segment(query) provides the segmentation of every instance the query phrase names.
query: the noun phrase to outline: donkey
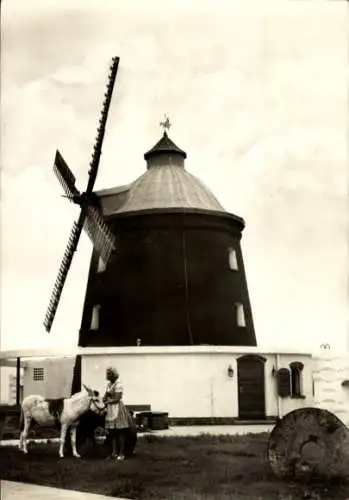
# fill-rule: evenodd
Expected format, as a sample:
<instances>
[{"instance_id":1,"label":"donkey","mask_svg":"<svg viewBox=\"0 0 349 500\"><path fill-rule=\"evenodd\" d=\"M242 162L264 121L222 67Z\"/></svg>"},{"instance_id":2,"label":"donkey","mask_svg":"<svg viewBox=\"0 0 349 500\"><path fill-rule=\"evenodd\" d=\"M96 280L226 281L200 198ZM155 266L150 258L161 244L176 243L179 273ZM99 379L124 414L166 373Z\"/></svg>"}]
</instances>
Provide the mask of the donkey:
<instances>
[{"instance_id":1,"label":"donkey","mask_svg":"<svg viewBox=\"0 0 349 500\"><path fill-rule=\"evenodd\" d=\"M83 384L85 390L75 394L69 398L54 400L46 399L39 395L32 395L25 397L22 403L21 408L20 426L21 432L20 436L19 449L27 454L27 448L26 441L32 421L39 425L46 426L50 426L59 425L61 429L60 436L59 457L64 458L64 447L68 428L70 428L70 434L73 457L81 458L76 449L76 430L80 417L90 410L102 416L106 411L106 407L99 395L98 391L94 391Z\"/></svg>"}]
</instances>

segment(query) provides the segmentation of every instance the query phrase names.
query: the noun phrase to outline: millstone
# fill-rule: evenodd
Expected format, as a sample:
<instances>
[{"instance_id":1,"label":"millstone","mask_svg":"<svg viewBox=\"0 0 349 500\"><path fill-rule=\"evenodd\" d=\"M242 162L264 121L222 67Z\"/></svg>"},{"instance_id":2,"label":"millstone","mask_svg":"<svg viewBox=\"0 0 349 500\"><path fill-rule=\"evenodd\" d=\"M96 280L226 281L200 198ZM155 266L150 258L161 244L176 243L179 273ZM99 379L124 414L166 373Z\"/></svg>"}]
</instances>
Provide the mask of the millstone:
<instances>
[{"instance_id":1,"label":"millstone","mask_svg":"<svg viewBox=\"0 0 349 500\"><path fill-rule=\"evenodd\" d=\"M349 479L349 430L340 419L333 414L326 410L315 408L305 408L292 411L283 417L275 426L270 435L268 446L268 459L274 473L280 477L296 479L319 479L330 480L336 478Z\"/></svg>"}]
</instances>

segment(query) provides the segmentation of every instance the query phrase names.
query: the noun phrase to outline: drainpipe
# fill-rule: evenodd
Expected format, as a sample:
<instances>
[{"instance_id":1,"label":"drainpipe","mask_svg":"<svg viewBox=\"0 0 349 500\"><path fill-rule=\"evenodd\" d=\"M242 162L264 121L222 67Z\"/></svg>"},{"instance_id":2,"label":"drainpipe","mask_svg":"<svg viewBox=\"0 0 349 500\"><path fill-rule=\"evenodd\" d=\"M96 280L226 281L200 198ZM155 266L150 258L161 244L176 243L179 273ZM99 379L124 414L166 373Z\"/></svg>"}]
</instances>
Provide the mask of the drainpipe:
<instances>
[{"instance_id":1,"label":"drainpipe","mask_svg":"<svg viewBox=\"0 0 349 500\"><path fill-rule=\"evenodd\" d=\"M214 368L213 357L210 353L210 414L211 420L214 416L214 387L213 378Z\"/></svg>"},{"instance_id":2,"label":"drainpipe","mask_svg":"<svg viewBox=\"0 0 349 500\"><path fill-rule=\"evenodd\" d=\"M277 402L277 415L281 420L282 416L281 399L278 393L277 387L276 386ZM277 352L275 356L275 360L276 366L275 364L276 370L277 373L280 367L280 356Z\"/></svg>"},{"instance_id":3,"label":"drainpipe","mask_svg":"<svg viewBox=\"0 0 349 500\"><path fill-rule=\"evenodd\" d=\"M20 369L20 357L17 357L16 362L16 405L20 405L21 401L20 400L20 385L21 379L20 374L21 376Z\"/></svg>"},{"instance_id":4,"label":"drainpipe","mask_svg":"<svg viewBox=\"0 0 349 500\"><path fill-rule=\"evenodd\" d=\"M210 408L211 420L214 416L214 397L213 382L211 377L210 384Z\"/></svg>"}]
</instances>

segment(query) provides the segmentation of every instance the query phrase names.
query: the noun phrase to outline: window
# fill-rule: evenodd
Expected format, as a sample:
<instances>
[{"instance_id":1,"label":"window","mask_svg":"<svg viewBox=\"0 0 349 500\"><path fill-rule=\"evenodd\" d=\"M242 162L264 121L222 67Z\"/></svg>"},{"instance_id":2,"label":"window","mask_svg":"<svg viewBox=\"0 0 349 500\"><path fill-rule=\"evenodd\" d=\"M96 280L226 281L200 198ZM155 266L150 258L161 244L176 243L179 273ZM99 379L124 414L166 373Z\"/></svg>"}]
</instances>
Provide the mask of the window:
<instances>
[{"instance_id":1,"label":"window","mask_svg":"<svg viewBox=\"0 0 349 500\"><path fill-rule=\"evenodd\" d=\"M99 326L99 320L100 308L101 306L99 305L93 306L91 323L90 329L93 330L98 330Z\"/></svg>"},{"instance_id":2,"label":"window","mask_svg":"<svg viewBox=\"0 0 349 500\"><path fill-rule=\"evenodd\" d=\"M291 376L291 397L301 397L302 395L302 379L301 374L304 367L303 363L299 362L293 362L290 364Z\"/></svg>"},{"instance_id":3,"label":"window","mask_svg":"<svg viewBox=\"0 0 349 500\"><path fill-rule=\"evenodd\" d=\"M238 269L237 257L236 250L232 248L229 248L228 251L228 256L229 266L231 270L233 270L237 271Z\"/></svg>"},{"instance_id":4,"label":"window","mask_svg":"<svg viewBox=\"0 0 349 500\"><path fill-rule=\"evenodd\" d=\"M43 381L44 379L44 368L34 368L33 371L33 380L36 381Z\"/></svg>"},{"instance_id":5,"label":"window","mask_svg":"<svg viewBox=\"0 0 349 500\"><path fill-rule=\"evenodd\" d=\"M240 327L245 327L246 325L244 309L243 304L239 303L236 303L236 317L237 325Z\"/></svg>"},{"instance_id":6,"label":"window","mask_svg":"<svg viewBox=\"0 0 349 500\"><path fill-rule=\"evenodd\" d=\"M106 267L102 259L100 257L98 263L97 273L101 273L105 271Z\"/></svg>"}]
</instances>

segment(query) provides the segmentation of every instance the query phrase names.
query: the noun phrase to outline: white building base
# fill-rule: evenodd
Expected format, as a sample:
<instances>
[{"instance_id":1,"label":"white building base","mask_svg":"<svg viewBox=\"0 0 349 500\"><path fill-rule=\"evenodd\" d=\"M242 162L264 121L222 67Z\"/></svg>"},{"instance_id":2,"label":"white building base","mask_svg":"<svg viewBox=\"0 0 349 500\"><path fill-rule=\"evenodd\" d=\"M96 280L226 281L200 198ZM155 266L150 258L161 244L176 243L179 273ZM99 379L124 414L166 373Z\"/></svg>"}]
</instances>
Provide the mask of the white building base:
<instances>
[{"instance_id":1,"label":"white building base","mask_svg":"<svg viewBox=\"0 0 349 500\"><path fill-rule=\"evenodd\" d=\"M225 419L227 424L232 419L239 419L239 378L237 360L243 356L250 355L265 357L264 367L265 419L281 417L293 409L314 405L311 354L288 351L280 352L267 352L259 348L210 346L152 347L142 347L100 348L86 348L80 350L82 357L82 382L103 393L106 386L105 374L108 366L116 367L120 374L120 379L124 387L124 402L128 405L150 404L153 411L161 411L168 412L171 419L190 419L197 424L200 420ZM280 398L277 393L277 386L274 371L283 367L288 368L293 361L302 362L304 366L302 374L302 397L294 398Z\"/></svg>"}]
</instances>

